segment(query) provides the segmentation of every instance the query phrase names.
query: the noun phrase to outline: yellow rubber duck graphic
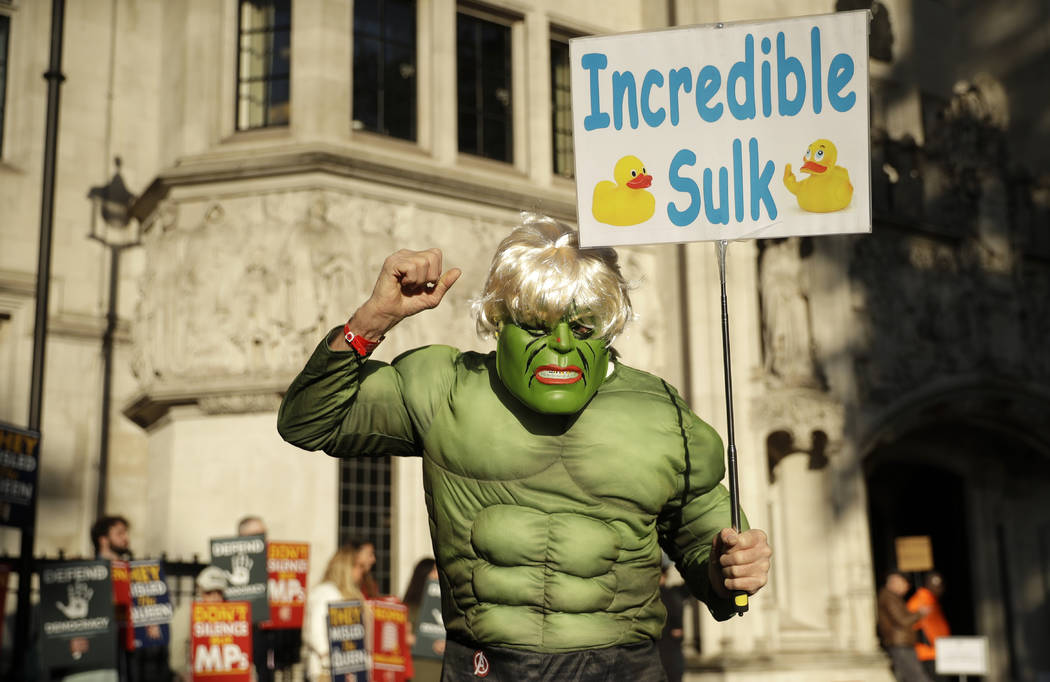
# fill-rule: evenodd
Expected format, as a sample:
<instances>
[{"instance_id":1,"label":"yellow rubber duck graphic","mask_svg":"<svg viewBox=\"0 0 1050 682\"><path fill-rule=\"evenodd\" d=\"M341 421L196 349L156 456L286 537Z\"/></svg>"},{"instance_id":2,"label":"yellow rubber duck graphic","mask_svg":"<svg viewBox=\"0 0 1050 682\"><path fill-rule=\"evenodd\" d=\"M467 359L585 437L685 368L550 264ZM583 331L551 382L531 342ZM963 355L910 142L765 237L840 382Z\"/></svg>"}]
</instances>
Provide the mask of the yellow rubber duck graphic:
<instances>
[{"instance_id":1,"label":"yellow rubber duck graphic","mask_svg":"<svg viewBox=\"0 0 1050 682\"><path fill-rule=\"evenodd\" d=\"M637 225L650 219L655 214L655 197L645 189L652 185L652 176L647 173L642 161L634 156L625 156L616 163L614 170L614 182L602 181L597 184L593 192L592 213L596 220L609 225L622 226Z\"/></svg>"},{"instance_id":2,"label":"yellow rubber duck graphic","mask_svg":"<svg viewBox=\"0 0 1050 682\"><path fill-rule=\"evenodd\" d=\"M784 183L788 190L797 197L799 207L806 211L823 213L841 210L849 205L852 197L853 189L846 169L836 165L837 157L837 149L831 141L826 139L818 139L807 147L801 171L810 175L801 181L796 180L789 163L785 166Z\"/></svg>"}]
</instances>

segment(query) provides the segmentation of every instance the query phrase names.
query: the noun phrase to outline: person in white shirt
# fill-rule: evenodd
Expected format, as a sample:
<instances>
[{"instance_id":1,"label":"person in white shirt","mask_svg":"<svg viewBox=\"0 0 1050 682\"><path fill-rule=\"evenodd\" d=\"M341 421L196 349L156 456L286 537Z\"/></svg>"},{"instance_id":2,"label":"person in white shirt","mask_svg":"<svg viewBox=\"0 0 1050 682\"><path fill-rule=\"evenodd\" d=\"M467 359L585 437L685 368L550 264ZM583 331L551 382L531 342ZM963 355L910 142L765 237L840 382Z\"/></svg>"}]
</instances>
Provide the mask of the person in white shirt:
<instances>
[{"instance_id":1,"label":"person in white shirt","mask_svg":"<svg viewBox=\"0 0 1050 682\"><path fill-rule=\"evenodd\" d=\"M328 563L321 583L309 590L302 634L305 656L307 679L311 682L330 680L329 645L326 616L329 603L350 600L361 600L364 607L364 598L360 589L360 582L364 573L362 565L357 562L358 547L354 545L344 545L337 550Z\"/></svg>"}]
</instances>

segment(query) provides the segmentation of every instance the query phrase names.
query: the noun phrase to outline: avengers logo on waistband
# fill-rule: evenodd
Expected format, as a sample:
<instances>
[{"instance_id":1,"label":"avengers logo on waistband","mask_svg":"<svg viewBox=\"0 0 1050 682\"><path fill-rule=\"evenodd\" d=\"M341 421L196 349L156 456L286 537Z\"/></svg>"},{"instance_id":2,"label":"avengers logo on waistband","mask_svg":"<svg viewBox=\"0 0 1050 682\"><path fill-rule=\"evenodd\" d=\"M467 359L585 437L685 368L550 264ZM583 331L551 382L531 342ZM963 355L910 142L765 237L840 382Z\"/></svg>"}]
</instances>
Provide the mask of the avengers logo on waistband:
<instances>
[{"instance_id":1,"label":"avengers logo on waistband","mask_svg":"<svg viewBox=\"0 0 1050 682\"><path fill-rule=\"evenodd\" d=\"M476 677L483 678L489 674L489 662L482 651L479 650L474 653L473 659L474 667L474 674Z\"/></svg>"}]
</instances>

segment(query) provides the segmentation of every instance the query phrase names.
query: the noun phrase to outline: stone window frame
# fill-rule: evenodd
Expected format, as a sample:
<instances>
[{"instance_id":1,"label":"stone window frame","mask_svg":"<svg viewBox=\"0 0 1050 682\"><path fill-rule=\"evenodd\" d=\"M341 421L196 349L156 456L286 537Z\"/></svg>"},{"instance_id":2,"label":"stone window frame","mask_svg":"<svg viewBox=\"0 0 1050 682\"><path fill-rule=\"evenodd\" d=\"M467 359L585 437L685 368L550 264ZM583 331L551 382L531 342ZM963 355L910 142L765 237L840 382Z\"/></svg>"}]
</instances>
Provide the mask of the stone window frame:
<instances>
[{"instance_id":1,"label":"stone window frame","mask_svg":"<svg viewBox=\"0 0 1050 682\"><path fill-rule=\"evenodd\" d=\"M569 39L580 37L580 33L552 25L550 29L549 44L551 111L551 150L552 156L551 169L555 176L572 180L575 176L572 109L570 79ZM559 82L558 73L558 66L564 66L564 82ZM559 117L563 121L559 125Z\"/></svg>"},{"instance_id":2,"label":"stone window frame","mask_svg":"<svg viewBox=\"0 0 1050 682\"><path fill-rule=\"evenodd\" d=\"M506 10L468 2L461 2L456 5L455 28L455 44L457 84L456 119L457 150L460 156L515 166L519 165L525 155L524 138L525 100L524 96L525 76L522 66L524 59L524 21L522 17ZM463 114L460 108L460 80L458 76L461 51L459 36L461 18L505 27L507 34L507 48L503 56L506 79L505 150L504 158L484 154L484 128L479 134L477 151L464 150L460 134L460 119ZM475 119L488 117L482 107L474 112ZM475 94L479 84L475 80Z\"/></svg>"},{"instance_id":3,"label":"stone window frame","mask_svg":"<svg viewBox=\"0 0 1050 682\"><path fill-rule=\"evenodd\" d=\"M355 14L352 24L354 50L351 55L352 93L351 117L353 131L364 131L414 143L419 138L419 100L420 94L418 57L419 53L420 7L416 0L373 0L369 6L378 7L380 27L377 35L366 35L359 29L356 13L361 4L354 3ZM399 103L410 111L409 135L402 135L391 132L384 112L388 103L383 80L384 65L380 66L373 83L377 96L376 128L370 128L357 117L360 100L358 88L360 79L365 75L360 71L356 53L358 42L366 38L378 41L379 45L381 65L385 49L392 45L410 48L411 63L408 67L411 75L405 75L403 64L400 77L412 80L411 95L407 102ZM409 5L414 20L413 29L407 42L401 39L386 36L386 9L388 4L403 3Z\"/></svg>"},{"instance_id":4,"label":"stone window frame","mask_svg":"<svg viewBox=\"0 0 1050 682\"><path fill-rule=\"evenodd\" d=\"M391 571L393 564L393 464L390 457L356 457L339 460L338 538L339 546L351 541L372 543L375 549L376 561L372 573L381 594L392 594L393 587Z\"/></svg>"},{"instance_id":5,"label":"stone window frame","mask_svg":"<svg viewBox=\"0 0 1050 682\"><path fill-rule=\"evenodd\" d=\"M234 130L238 132L276 127L285 127L289 125L291 116L292 64L292 0L238 0L236 7L237 35L235 66L236 79L234 117ZM261 36L266 44L271 56L262 75L251 75L245 55L245 42L252 36ZM274 8L273 22L259 27L245 28L245 13L248 6L266 4ZM275 42L280 34L285 34L285 48L288 52L286 73L274 73L272 62ZM273 84L282 81L286 84L287 97L277 105L271 101ZM262 83L266 96L262 103L252 102L251 85ZM262 123L254 122L253 115L255 105L262 107ZM287 23L278 23L276 17L280 11L280 4L286 9ZM284 117L275 116L281 109L283 104Z\"/></svg>"}]
</instances>

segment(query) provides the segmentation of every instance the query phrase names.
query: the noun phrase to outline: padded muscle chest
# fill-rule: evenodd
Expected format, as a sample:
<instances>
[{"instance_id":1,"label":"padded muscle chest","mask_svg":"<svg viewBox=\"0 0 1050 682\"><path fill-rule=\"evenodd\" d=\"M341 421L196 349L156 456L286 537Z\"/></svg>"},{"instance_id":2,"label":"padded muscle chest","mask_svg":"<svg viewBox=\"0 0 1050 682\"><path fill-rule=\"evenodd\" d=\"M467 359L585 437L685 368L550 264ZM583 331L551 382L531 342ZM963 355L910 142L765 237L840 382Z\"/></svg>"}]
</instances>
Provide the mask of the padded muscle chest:
<instances>
[{"instance_id":1,"label":"padded muscle chest","mask_svg":"<svg viewBox=\"0 0 1050 682\"><path fill-rule=\"evenodd\" d=\"M657 514L675 493L684 464L683 439L672 402L658 379L641 389L619 375L636 371L619 367L579 415L559 421L527 411L485 371L458 371L447 404L434 412L428 429L423 433L425 482L438 557L450 582L455 611L463 615L463 624L479 641L500 641L509 646L554 647L563 630L576 632L570 640L578 646L607 646L621 640L630 627L614 616L640 610L662 611L652 600L657 579L660 553L654 529Z\"/></svg>"}]
</instances>

